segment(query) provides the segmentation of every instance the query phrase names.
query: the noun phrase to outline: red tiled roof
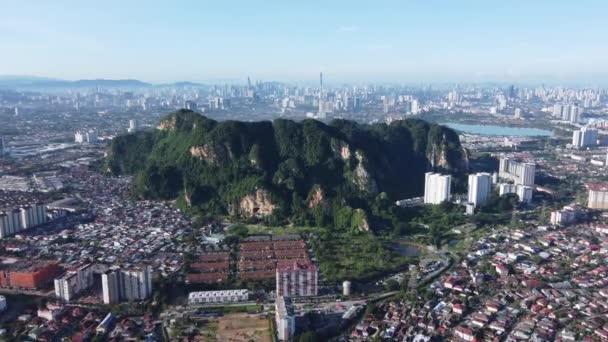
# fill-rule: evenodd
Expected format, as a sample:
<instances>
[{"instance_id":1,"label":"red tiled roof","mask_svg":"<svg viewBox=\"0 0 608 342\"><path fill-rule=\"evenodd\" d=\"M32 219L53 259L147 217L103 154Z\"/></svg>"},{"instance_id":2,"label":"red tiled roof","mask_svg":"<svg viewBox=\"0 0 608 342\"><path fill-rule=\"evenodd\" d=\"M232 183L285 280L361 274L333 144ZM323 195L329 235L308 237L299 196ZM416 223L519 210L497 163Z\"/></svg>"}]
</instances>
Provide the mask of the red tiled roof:
<instances>
[{"instance_id":1,"label":"red tiled roof","mask_svg":"<svg viewBox=\"0 0 608 342\"><path fill-rule=\"evenodd\" d=\"M606 183L587 183L586 186L589 190L594 191L604 192L608 192L608 184Z\"/></svg>"}]
</instances>

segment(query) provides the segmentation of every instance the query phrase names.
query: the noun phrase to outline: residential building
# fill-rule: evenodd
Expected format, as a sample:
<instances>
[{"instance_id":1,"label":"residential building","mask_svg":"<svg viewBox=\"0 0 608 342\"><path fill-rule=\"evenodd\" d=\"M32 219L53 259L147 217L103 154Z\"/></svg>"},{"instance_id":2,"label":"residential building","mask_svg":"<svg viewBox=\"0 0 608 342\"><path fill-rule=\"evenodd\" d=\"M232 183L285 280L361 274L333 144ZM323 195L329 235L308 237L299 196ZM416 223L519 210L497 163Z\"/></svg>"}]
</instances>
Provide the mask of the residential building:
<instances>
[{"instance_id":1,"label":"residential building","mask_svg":"<svg viewBox=\"0 0 608 342\"><path fill-rule=\"evenodd\" d=\"M83 132L79 131L75 133L75 139L74 139L76 143L96 143L97 141L97 133L93 130L89 130L91 131Z\"/></svg>"},{"instance_id":2,"label":"residential building","mask_svg":"<svg viewBox=\"0 0 608 342\"><path fill-rule=\"evenodd\" d=\"M593 184L586 184L588 191L588 208L595 209L608 209L608 183L602 184L595 183Z\"/></svg>"},{"instance_id":3,"label":"residential building","mask_svg":"<svg viewBox=\"0 0 608 342\"><path fill-rule=\"evenodd\" d=\"M123 269L114 267L102 274L102 280L103 300L105 304L116 303L123 301L140 301L144 300L150 296L152 292L151 273L151 268L148 266L139 266L131 268Z\"/></svg>"},{"instance_id":4,"label":"residential building","mask_svg":"<svg viewBox=\"0 0 608 342\"><path fill-rule=\"evenodd\" d=\"M47 206L41 203L30 205L4 212L0 211L0 238L3 238L11 236L23 230L42 225L48 221L47 214Z\"/></svg>"},{"instance_id":5,"label":"residential building","mask_svg":"<svg viewBox=\"0 0 608 342\"><path fill-rule=\"evenodd\" d=\"M76 132L75 135L75 140L74 138L75 143L84 143L85 141L85 135L81 132Z\"/></svg>"},{"instance_id":6,"label":"residential building","mask_svg":"<svg viewBox=\"0 0 608 342\"><path fill-rule=\"evenodd\" d=\"M505 183L500 183L502 184L498 184L499 192L499 196L503 196L505 194L513 193L517 193L517 187L515 184Z\"/></svg>"},{"instance_id":7,"label":"residential building","mask_svg":"<svg viewBox=\"0 0 608 342\"><path fill-rule=\"evenodd\" d=\"M56 296L68 302L72 300L77 294L91 287L94 281L93 274L93 264L88 264L78 268L75 270L70 270L60 277L54 280L55 292Z\"/></svg>"},{"instance_id":8,"label":"residential building","mask_svg":"<svg viewBox=\"0 0 608 342\"><path fill-rule=\"evenodd\" d=\"M451 197L451 175L443 175L436 173L430 172L425 173L425 183L424 204L439 204L445 201L449 201Z\"/></svg>"},{"instance_id":9,"label":"residential building","mask_svg":"<svg viewBox=\"0 0 608 342\"><path fill-rule=\"evenodd\" d=\"M6 287L26 289L39 289L46 286L53 281L54 278L61 274L63 270L56 261L42 261L16 260L18 261L11 260L11 263L0 264L0 287Z\"/></svg>"},{"instance_id":10,"label":"residential building","mask_svg":"<svg viewBox=\"0 0 608 342\"><path fill-rule=\"evenodd\" d=\"M150 296L152 292L152 281L151 268L148 266L139 266L121 270L120 285L121 300L130 301L140 301L144 300Z\"/></svg>"},{"instance_id":11,"label":"residential building","mask_svg":"<svg viewBox=\"0 0 608 342\"><path fill-rule=\"evenodd\" d=\"M575 148L582 148L597 145L598 135L598 130L593 128L584 127L579 130L573 131L572 142L572 146Z\"/></svg>"},{"instance_id":12,"label":"residential building","mask_svg":"<svg viewBox=\"0 0 608 342\"><path fill-rule=\"evenodd\" d=\"M469 175L468 180L468 202L473 204L476 207L483 204L489 197L491 193L492 189L492 176L488 173L478 173Z\"/></svg>"},{"instance_id":13,"label":"residential building","mask_svg":"<svg viewBox=\"0 0 608 342\"><path fill-rule=\"evenodd\" d=\"M112 304L120 302L119 281L120 274L119 270L113 269L115 270L109 270L102 274L102 292L103 302L106 304Z\"/></svg>"},{"instance_id":14,"label":"residential building","mask_svg":"<svg viewBox=\"0 0 608 342\"><path fill-rule=\"evenodd\" d=\"M317 280L318 282L318 271L315 265L311 261L295 260L286 260L284 264L279 262L276 269L276 284L277 296L316 296L318 293Z\"/></svg>"},{"instance_id":15,"label":"residential building","mask_svg":"<svg viewBox=\"0 0 608 342\"><path fill-rule=\"evenodd\" d=\"M523 203L529 203L532 201L533 191L534 188L530 186L521 185L517 185L516 190L516 192L519 198L519 201Z\"/></svg>"},{"instance_id":16,"label":"residential building","mask_svg":"<svg viewBox=\"0 0 608 342\"><path fill-rule=\"evenodd\" d=\"M518 162L506 157L501 157L499 164L499 178L501 178L513 181L516 184L526 185L530 186L535 184L535 163L528 163Z\"/></svg>"},{"instance_id":17,"label":"residential building","mask_svg":"<svg viewBox=\"0 0 608 342\"><path fill-rule=\"evenodd\" d=\"M133 133L137 131L138 129L138 124L136 119L131 119L130 121L129 119L129 124L128 133Z\"/></svg>"},{"instance_id":18,"label":"residential building","mask_svg":"<svg viewBox=\"0 0 608 342\"><path fill-rule=\"evenodd\" d=\"M532 202L532 197L534 188L530 186L515 184L502 183L498 185L499 191L499 196L502 196L506 194L512 193L517 194L519 198L519 202L528 203Z\"/></svg>"},{"instance_id":19,"label":"residential building","mask_svg":"<svg viewBox=\"0 0 608 342\"><path fill-rule=\"evenodd\" d=\"M410 110L413 115L419 114L420 112L420 108L419 101L415 99L411 101L411 110Z\"/></svg>"},{"instance_id":20,"label":"residential building","mask_svg":"<svg viewBox=\"0 0 608 342\"><path fill-rule=\"evenodd\" d=\"M237 290L229 290L211 291L207 291L193 292L189 293L188 302L189 305L198 304L221 303L234 302L242 302L247 301L249 297L247 289L239 289Z\"/></svg>"},{"instance_id":21,"label":"residential building","mask_svg":"<svg viewBox=\"0 0 608 342\"><path fill-rule=\"evenodd\" d=\"M574 222L576 219L576 212L573 210L569 210L565 208L564 209L551 212L550 219L551 224L556 225L567 225Z\"/></svg>"},{"instance_id":22,"label":"residential building","mask_svg":"<svg viewBox=\"0 0 608 342\"><path fill-rule=\"evenodd\" d=\"M296 329L295 324L295 316L293 307L290 299L286 297L282 296L277 296L275 303L275 318L277 330L277 336L279 341L289 341L293 338Z\"/></svg>"}]
</instances>

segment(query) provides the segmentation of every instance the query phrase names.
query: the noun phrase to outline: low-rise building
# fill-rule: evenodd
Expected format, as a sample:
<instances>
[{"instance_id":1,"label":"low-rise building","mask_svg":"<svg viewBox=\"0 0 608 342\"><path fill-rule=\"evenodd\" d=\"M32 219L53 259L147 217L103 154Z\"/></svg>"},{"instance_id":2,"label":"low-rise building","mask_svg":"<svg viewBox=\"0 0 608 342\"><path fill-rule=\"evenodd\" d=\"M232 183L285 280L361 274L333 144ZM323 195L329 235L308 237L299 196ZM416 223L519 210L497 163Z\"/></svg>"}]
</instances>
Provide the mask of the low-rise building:
<instances>
[{"instance_id":1,"label":"low-rise building","mask_svg":"<svg viewBox=\"0 0 608 342\"><path fill-rule=\"evenodd\" d=\"M240 289L236 290L230 290L210 291L190 292L188 299L188 304L192 305L199 304L225 303L232 302L240 302L247 301L249 297L247 289Z\"/></svg>"}]
</instances>

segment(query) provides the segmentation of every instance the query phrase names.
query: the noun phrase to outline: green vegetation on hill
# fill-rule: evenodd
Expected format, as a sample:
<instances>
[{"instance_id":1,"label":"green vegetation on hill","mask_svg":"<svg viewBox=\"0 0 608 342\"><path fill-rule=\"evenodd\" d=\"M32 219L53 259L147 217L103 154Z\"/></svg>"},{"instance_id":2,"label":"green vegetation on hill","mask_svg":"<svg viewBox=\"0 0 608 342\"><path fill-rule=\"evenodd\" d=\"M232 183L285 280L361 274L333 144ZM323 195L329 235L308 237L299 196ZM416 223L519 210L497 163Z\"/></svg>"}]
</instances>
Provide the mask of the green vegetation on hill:
<instances>
[{"instance_id":1,"label":"green vegetation on hill","mask_svg":"<svg viewBox=\"0 0 608 342\"><path fill-rule=\"evenodd\" d=\"M110 146L106 163L107 170L114 174L132 174L136 176L134 191L137 196L156 199L177 199L181 208L194 214L207 216L228 215L245 219L260 218L264 223L278 225L287 223L344 229L366 230L373 226L394 226L399 224L399 217L392 205L395 200L420 195L423 191L423 173L430 169L461 174L467 162L455 131L420 120L411 119L385 124L364 125L344 120L337 120L328 125L311 119L298 122L281 119L270 122L243 122L231 121L217 122L194 112L182 110L165 117L155 132L141 132L117 137Z\"/></svg>"}]
</instances>

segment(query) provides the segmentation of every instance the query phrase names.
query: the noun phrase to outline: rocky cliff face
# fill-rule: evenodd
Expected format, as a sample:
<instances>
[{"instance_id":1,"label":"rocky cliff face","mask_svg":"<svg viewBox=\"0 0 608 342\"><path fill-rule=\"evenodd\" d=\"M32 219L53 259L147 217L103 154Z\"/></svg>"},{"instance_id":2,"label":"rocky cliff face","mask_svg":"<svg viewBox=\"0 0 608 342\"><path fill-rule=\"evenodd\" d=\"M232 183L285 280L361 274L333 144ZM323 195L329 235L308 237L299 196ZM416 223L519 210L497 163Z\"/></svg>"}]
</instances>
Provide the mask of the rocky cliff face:
<instances>
[{"instance_id":1,"label":"rocky cliff face","mask_svg":"<svg viewBox=\"0 0 608 342\"><path fill-rule=\"evenodd\" d=\"M205 145L203 146L194 146L190 148L190 154L194 157L200 158L212 164L216 164L218 160L218 157L213 148L212 149L209 145Z\"/></svg>"},{"instance_id":2,"label":"rocky cliff face","mask_svg":"<svg viewBox=\"0 0 608 342\"><path fill-rule=\"evenodd\" d=\"M355 157L357 161L357 165L354 170L352 180L359 190L371 194L377 193L377 185L375 181L371 175L365 167L366 161L364 154L360 151L358 149L355 153Z\"/></svg>"},{"instance_id":3,"label":"rocky cliff face","mask_svg":"<svg viewBox=\"0 0 608 342\"><path fill-rule=\"evenodd\" d=\"M351 152L350 147L347 143L333 139L332 140L331 147L333 152L335 156L340 157L343 161L347 161L349 160L351 156Z\"/></svg>"},{"instance_id":4,"label":"rocky cliff face","mask_svg":"<svg viewBox=\"0 0 608 342\"><path fill-rule=\"evenodd\" d=\"M258 189L253 193L249 194L245 196L239 201L238 208L238 214L243 217L266 216L271 215L276 206L270 199L270 194L267 190L263 189Z\"/></svg>"},{"instance_id":5,"label":"rocky cliff face","mask_svg":"<svg viewBox=\"0 0 608 342\"><path fill-rule=\"evenodd\" d=\"M170 117L165 119L161 121L157 127L157 129L162 130L172 130L176 128L176 116L172 116Z\"/></svg>"},{"instance_id":6,"label":"rocky cliff face","mask_svg":"<svg viewBox=\"0 0 608 342\"><path fill-rule=\"evenodd\" d=\"M370 230L370 226L365 211L362 209L355 209L355 215L356 215L360 218L359 221L357 228L361 231L362 231L366 232Z\"/></svg>"},{"instance_id":7,"label":"rocky cliff face","mask_svg":"<svg viewBox=\"0 0 608 342\"><path fill-rule=\"evenodd\" d=\"M311 194L310 198L308 202L308 208L314 208L321 204L324 199L325 196L323 191L321 187L317 185L318 186L315 186Z\"/></svg>"}]
</instances>

